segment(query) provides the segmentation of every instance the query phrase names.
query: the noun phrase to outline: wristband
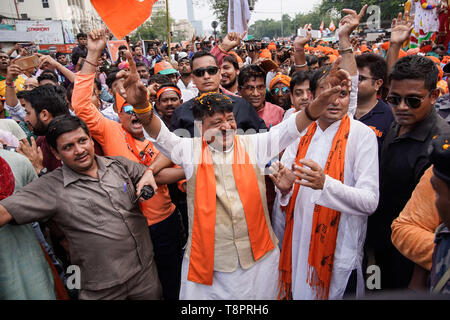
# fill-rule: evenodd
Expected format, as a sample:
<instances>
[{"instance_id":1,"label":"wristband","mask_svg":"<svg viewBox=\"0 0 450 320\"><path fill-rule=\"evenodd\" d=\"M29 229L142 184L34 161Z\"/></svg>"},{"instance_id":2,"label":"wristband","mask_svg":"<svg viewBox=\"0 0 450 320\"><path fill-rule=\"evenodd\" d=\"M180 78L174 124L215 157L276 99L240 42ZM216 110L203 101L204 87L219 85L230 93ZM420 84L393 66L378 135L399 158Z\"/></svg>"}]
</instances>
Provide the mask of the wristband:
<instances>
[{"instance_id":1,"label":"wristband","mask_svg":"<svg viewBox=\"0 0 450 320\"><path fill-rule=\"evenodd\" d=\"M320 117L313 118L315 117L312 117L309 111L309 106L308 106L304 109L306 117L311 121L313 121L313 122L317 120Z\"/></svg>"},{"instance_id":2,"label":"wristband","mask_svg":"<svg viewBox=\"0 0 450 320\"><path fill-rule=\"evenodd\" d=\"M13 81L11 82L6 82L5 80L5 83L6 87L15 88L15 85Z\"/></svg>"},{"instance_id":3,"label":"wristband","mask_svg":"<svg viewBox=\"0 0 450 320\"><path fill-rule=\"evenodd\" d=\"M85 62L95 67L97 67L97 64L95 64L91 62L86 59L84 59L84 63Z\"/></svg>"},{"instance_id":4,"label":"wristband","mask_svg":"<svg viewBox=\"0 0 450 320\"><path fill-rule=\"evenodd\" d=\"M353 48L351 47L348 48L342 49L337 50L339 51L337 52L341 55L349 53L353 53Z\"/></svg>"},{"instance_id":5,"label":"wristband","mask_svg":"<svg viewBox=\"0 0 450 320\"><path fill-rule=\"evenodd\" d=\"M221 46L222 45L219 45L217 46L220 51L225 54L228 54L228 52L224 50Z\"/></svg>"},{"instance_id":6,"label":"wristband","mask_svg":"<svg viewBox=\"0 0 450 320\"><path fill-rule=\"evenodd\" d=\"M307 63L305 63L301 65L294 64L295 69L296 68L300 68L308 66L307 65Z\"/></svg>"},{"instance_id":7,"label":"wristband","mask_svg":"<svg viewBox=\"0 0 450 320\"><path fill-rule=\"evenodd\" d=\"M147 113L153 110L153 107L151 101L148 106L144 109L137 109L133 107L133 111L137 114L142 114Z\"/></svg>"},{"instance_id":8,"label":"wristband","mask_svg":"<svg viewBox=\"0 0 450 320\"><path fill-rule=\"evenodd\" d=\"M155 174L154 169L153 169L149 167L145 170L147 171L151 171L154 177Z\"/></svg>"}]
</instances>

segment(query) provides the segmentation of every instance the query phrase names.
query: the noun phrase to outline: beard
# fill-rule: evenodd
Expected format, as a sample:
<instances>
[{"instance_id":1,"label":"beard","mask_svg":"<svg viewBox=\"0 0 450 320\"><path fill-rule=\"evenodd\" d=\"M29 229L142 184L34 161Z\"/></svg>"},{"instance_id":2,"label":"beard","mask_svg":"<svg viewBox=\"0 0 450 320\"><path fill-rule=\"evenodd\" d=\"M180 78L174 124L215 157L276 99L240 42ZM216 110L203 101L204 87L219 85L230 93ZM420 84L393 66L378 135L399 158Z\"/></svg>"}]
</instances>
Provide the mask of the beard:
<instances>
[{"instance_id":1,"label":"beard","mask_svg":"<svg viewBox=\"0 0 450 320\"><path fill-rule=\"evenodd\" d=\"M222 85L226 90L227 88L227 90L232 88L235 84L237 80L237 77L236 77L228 83Z\"/></svg>"},{"instance_id":2,"label":"beard","mask_svg":"<svg viewBox=\"0 0 450 320\"><path fill-rule=\"evenodd\" d=\"M180 70L180 72L181 77L189 77L191 74L191 72L182 72Z\"/></svg>"},{"instance_id":3,"label":"beard","mask_svg":"<svg viewBox=\"0 0 450 320\"><path fill-rule=\"evenodd\" d=\"M36 125L31 127L34 129L32 130L35 135L40 136L44 136L47 132L47 127L42 121L38 119Z\"/></svg>"}]
</instances>

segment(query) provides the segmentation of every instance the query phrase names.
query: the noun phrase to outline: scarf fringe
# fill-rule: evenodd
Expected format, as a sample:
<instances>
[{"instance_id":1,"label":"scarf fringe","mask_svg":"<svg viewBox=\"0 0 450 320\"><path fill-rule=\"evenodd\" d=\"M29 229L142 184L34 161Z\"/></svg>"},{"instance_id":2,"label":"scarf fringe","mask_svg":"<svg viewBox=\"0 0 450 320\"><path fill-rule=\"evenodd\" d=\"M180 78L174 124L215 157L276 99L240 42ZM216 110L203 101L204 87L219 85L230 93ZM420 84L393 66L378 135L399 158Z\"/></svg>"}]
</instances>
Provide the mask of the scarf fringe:
<instances>
[{"instance_id":1,"label":"scarf fringe","mask_svg":"<svg viewBox=\"0 0 450 320\"><path fill-rule=\"evenodd\" d=\"M312 288L316 295L316 299L319 300L327 300L328 298L329 291L329 287L326 287L324 283L319 277L319 276L314 267L308 264L307 277L307 282Z\"/></svg>"},{"instance_id":2,"label":"scarf fringe","mask_svg":"<svg viewBox=\"0 0 450 320\"><path fill-rule=\"evenodd\" d=\"M280 270L279 273L279 277L278 281L279 287L279 292L277 298L277 300L292 300L292 287L291 280L288 276L288 272L284 270Z\"/></svg>"}]
</instances>

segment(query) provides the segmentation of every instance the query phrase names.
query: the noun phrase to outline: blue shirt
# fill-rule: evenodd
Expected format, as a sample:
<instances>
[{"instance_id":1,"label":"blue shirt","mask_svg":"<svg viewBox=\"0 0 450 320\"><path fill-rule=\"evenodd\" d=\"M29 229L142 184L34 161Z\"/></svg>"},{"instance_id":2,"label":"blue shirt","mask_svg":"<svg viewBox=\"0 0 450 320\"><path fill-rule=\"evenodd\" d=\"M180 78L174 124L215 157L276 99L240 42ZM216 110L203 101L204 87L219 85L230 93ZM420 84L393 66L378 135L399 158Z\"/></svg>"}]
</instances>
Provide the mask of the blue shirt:
<instances>
[{"instance_id":1,"label":"blue shirt","mask_svg":"<svg viewBox=\"0 0 450 320\"><path fill-rule=\"evenodd\" d=\"M363 116L358 120L362 122L368 126L373 129L377 137L379 151L381 151L381 146L388 131L394 119L390 106L381 100L379 99L375 107L369 112Z\"/></svg>"}]
</instances>

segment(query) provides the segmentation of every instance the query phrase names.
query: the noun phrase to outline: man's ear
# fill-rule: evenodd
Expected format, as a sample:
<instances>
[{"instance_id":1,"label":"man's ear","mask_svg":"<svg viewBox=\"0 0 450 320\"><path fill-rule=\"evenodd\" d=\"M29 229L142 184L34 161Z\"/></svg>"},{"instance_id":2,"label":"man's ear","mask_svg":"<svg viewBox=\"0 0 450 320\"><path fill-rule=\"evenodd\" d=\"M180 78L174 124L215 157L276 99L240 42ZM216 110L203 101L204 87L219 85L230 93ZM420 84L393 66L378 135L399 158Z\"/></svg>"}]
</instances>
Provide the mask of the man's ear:
<instances>
[{"instance_id":1,"label":"man's ear","mask_svg":"<svg viewBox=\"0 0 450 320\"><path fill-rule=\"evenodd\" d=\"M43 109L39 114L39 118L43 123L47 124L51 121L53 117L52 116L47 109Z\"/></svg>"},{"instance_id":2,"label":"man's ear","mask_svg":"<svg viewBox=\"0 0 450 320\"><path fill-rule=\"evenodd\" d=\"M438 88L434 89L431 93L431 101L433 105L439 97L440 93L440 89Z\"/></svg>"},{"instance_id":3,"label":"man's ear","mask_svg":"<svg viewBox=\"0 0 450 320\"><path fill-rule=\"evenodd\" d=\"M377 92L383 85L383 80L381 79L377 79L379 80L375 80L375 88Z\"/></svg>"}]
</instances>

